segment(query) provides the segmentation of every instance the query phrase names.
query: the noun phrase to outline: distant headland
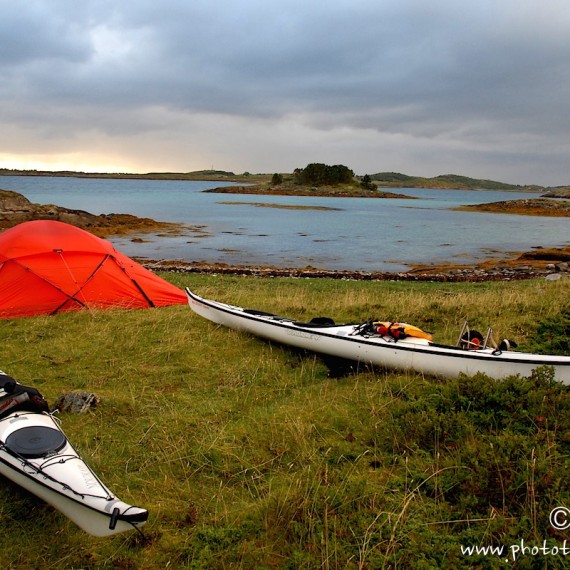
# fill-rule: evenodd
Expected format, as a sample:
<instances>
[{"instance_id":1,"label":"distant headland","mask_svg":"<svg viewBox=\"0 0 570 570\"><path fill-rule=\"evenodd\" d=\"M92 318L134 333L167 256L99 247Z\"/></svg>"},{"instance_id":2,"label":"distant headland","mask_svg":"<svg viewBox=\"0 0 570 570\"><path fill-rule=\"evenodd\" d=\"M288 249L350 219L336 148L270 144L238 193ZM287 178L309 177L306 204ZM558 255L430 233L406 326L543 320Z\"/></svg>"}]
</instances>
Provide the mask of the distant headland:
<instances>
[{"instance_id":1,"label":"distant headland","mask_svg":"<svg viewBox=\"0 0 570 570\"><path fill-rule=\"evenodd\" d=\"M357 187L368 186L370 190L381 188L413 188L518 191L546 192L558 194L560 191L570 197L570 186L549 187L532 184L526 185L517 185L486 179L478 179L455 174L446 174L433 177L422 177L393 172L381 172L373 174L356 175L346 167L339 165L330 167L319 163L312 163L302 169L298 168L292 173L254 173L244 172L240 174L229 171L209 169L187 172L109 173L99 173L63 170L57 171L12 169L0 168L0 176L35 176L121 179L180 180L232 182L251 185L289 186L290 184L303 185L299 179L299 175L308 171L317 174L328 169L344 169L352 175L347 185ZM313 188L322 185L308 183Z\"/></svg>"}]
</instances>

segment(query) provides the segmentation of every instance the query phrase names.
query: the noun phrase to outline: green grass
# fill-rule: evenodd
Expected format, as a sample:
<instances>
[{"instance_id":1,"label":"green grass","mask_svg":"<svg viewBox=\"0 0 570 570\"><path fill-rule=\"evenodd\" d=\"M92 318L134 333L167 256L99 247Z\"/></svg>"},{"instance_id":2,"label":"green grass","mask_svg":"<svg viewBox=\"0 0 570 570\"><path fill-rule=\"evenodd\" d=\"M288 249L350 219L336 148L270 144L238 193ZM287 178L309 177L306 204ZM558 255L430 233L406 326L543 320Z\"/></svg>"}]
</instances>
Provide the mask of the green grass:
<instances>
[{"instance_id":1,"label":"green grass","mask_svg":"<svg viewBox=\"0 0 570 570\"><path fill-rule=\"evenodd\" d=\"M157 310L84 312L47 317L0 321L1 369L28 385L36 386L52 404L63 392L90 390L102 398L98 407L84 415L61 414L62 428L87 462L119 497L151 511L144 538L134 532L102 540L88 536L63 516L6 480L0 479L0 562L3 568L205 568L283 569L302 568L502 568L509 565L493 556L462 556L460 545L539 544L560 545L567 535L550 527L547 515L557 505L570 506L570 396L544 369L530 379L512 378L498 383L485 377L442 379L373 369L334 379L322 360L213 325L181 305ZM483 332L492 323L497 339L512 337L524 348L538 348L534 332L539 331L550 348L553 334L567 339L569 280L471 284L449 284L255 278L167 274L166 278L203 296L303 319L325 315L341 322L377 318L410 322L432 332L438 341L455 343L464 319ZM544 567L545 557L527 557L521 567ZM549 568L564 568L564 557L548 557Z\"/></svg>"}]
</instances>

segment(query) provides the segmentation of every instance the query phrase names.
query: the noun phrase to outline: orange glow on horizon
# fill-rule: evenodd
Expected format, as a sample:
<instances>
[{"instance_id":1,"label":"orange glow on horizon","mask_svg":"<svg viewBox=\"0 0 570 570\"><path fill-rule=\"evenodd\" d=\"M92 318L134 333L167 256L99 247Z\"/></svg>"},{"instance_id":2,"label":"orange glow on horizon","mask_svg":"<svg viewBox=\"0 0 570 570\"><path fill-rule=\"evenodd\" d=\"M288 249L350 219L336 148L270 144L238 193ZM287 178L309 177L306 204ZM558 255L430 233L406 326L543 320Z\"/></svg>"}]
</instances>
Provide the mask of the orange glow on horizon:
<instances>
[{"instance_id":1,"label":"orange glow on horizon","mask_svg":"<svg viewBox=\"0 0 570 570\"><path fill-rule=\"evenodd\" d=\"M65 171L95 173L140 173L141 171L113 161L95 158L92 159L74 155L55 156L51 158L43 156L39 157L30 156L25 157L10 155L0 155L0 169L26 170L47 171Z\"/></svg>"}]
</instances>

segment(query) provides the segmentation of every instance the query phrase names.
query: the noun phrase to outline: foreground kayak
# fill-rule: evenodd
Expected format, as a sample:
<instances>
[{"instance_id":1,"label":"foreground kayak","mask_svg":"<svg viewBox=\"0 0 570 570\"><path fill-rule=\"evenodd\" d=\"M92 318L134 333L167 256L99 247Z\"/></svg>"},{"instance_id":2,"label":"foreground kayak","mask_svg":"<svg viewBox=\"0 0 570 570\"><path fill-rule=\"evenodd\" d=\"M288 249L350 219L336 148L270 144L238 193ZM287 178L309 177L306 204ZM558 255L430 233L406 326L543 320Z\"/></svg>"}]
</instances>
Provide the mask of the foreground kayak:
<instances>
[{"instance_id":1,"label":"foreground kayak","mask_svg":"<svg viewBox=\"0 0 570 570\"><path fill-rule=\"evenodd\" d=\"M37 390L23 386L4 373L0 372L0 473L12 481L56 508L89 534L101 537L139 528L146 522L149 513L145 510L125 503L117 499L78 455L52 415L47 412L47 405Z\"/></svg>"},{"instance_id":2,"label":"foreground kayak","mask_svg":"<svg viewBox=\"0 0 570 570\"><path fill-rule=\"evenodd\" d=\"M331 356L398 370L411 370L426 374L454 377L462 373L472 375L480 372L498 380L513 375L529 376L538 366L550 366L554 368L555 378L570 386L570 356L540 355L506 350L508 343L501 347L489 348L479 344L466 342L463 346L442 345L432 342L428 334L417 336L402 334L399 339L391 334L380 334L384 329L372 325L385 323L365 323L357 325L337 325L324 319L317 319L309 323L301 323L289 318L200 298L187 287L186 291L190 308L199 315L215 323L246 332L277 342ZM397 328L404 331L417 328L404 324L398 324Z\"/></svg>"}]
</instances>

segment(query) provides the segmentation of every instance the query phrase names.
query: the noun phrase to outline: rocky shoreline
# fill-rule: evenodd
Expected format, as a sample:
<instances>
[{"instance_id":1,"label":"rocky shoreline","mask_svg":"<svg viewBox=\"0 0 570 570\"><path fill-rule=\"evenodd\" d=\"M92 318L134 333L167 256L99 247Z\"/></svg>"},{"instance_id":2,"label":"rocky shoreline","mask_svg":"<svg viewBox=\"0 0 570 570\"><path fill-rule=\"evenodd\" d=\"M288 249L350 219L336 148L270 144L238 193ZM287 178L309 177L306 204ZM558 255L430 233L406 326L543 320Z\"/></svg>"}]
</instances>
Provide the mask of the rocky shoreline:
<instances>
[{"instance_id":1,"label":"rocky shoreline","mask_svg":"<svg viewBox=\"0 0 570 570\"><path fill-rule=\"evenodd\" d=\"M492 261L472 266L425 266L417 267L405 272L374 272L343 270L328 270L310 266L301 268L282 268L267 266L241 266L217 263L171 261L165 260L161 261L137 260L144 266L153 271L163 271L179 273L234 275L250 276L264 278L286 277L301 278L321 278L349 280L431 282L466 282L509 281L539 278L554 280L570 277L570 247L557 250L543 250L546 260L534 252L523 254L514 260Z\"/></svg>"},{"instance_id":2,"label":"rocky shoreline","mask_svg":"<svg viewBox=\"0 0 570 570\"><path fill-rule=\"evenodd\" d=\"M171 233L178 233L183 229L183 225L167 222L161 222L148 218L140 218L134 215L113 213L109 214L97 215L81 210L68 209L60 206L39 204L30 202L26 197L16 192L0 189L0 230L8 229L20 223L35 220L55 220L73 225L103 238L111 236L161 231Z\"/></svg>"},{"instance_id":3,"label":"rocky shoreline","mask_svg":"<svg viewBox=\"0 0 570 570\"><path fill-rule=\"evenodd\" d=\"M277 186L266 185L262 184L252 185L235 185L204 190L205 193L231 194L266 195L275 196L305 196L362 198L385 199L395 198L408 199L417 199L415 197L400 193L379 190L378 188L370 189L359 188L352 185L346 185L328 186L324 185L316 187L298 185L291 183L284 183Z\"/></svg>"},{"instance_id":4,"label":"rocky shoreline","mask_svg":"<svg viewBox=\"0 0 570 570\"><path fill-rule=\"evenodd\" d=\"M504 214L533 215L536 216L561 217L570 217L570 201L545 197L541 198L514 200L472 205L460 206L454 209L460 211L474 211Z\"/></svg>"}]
</instances>

